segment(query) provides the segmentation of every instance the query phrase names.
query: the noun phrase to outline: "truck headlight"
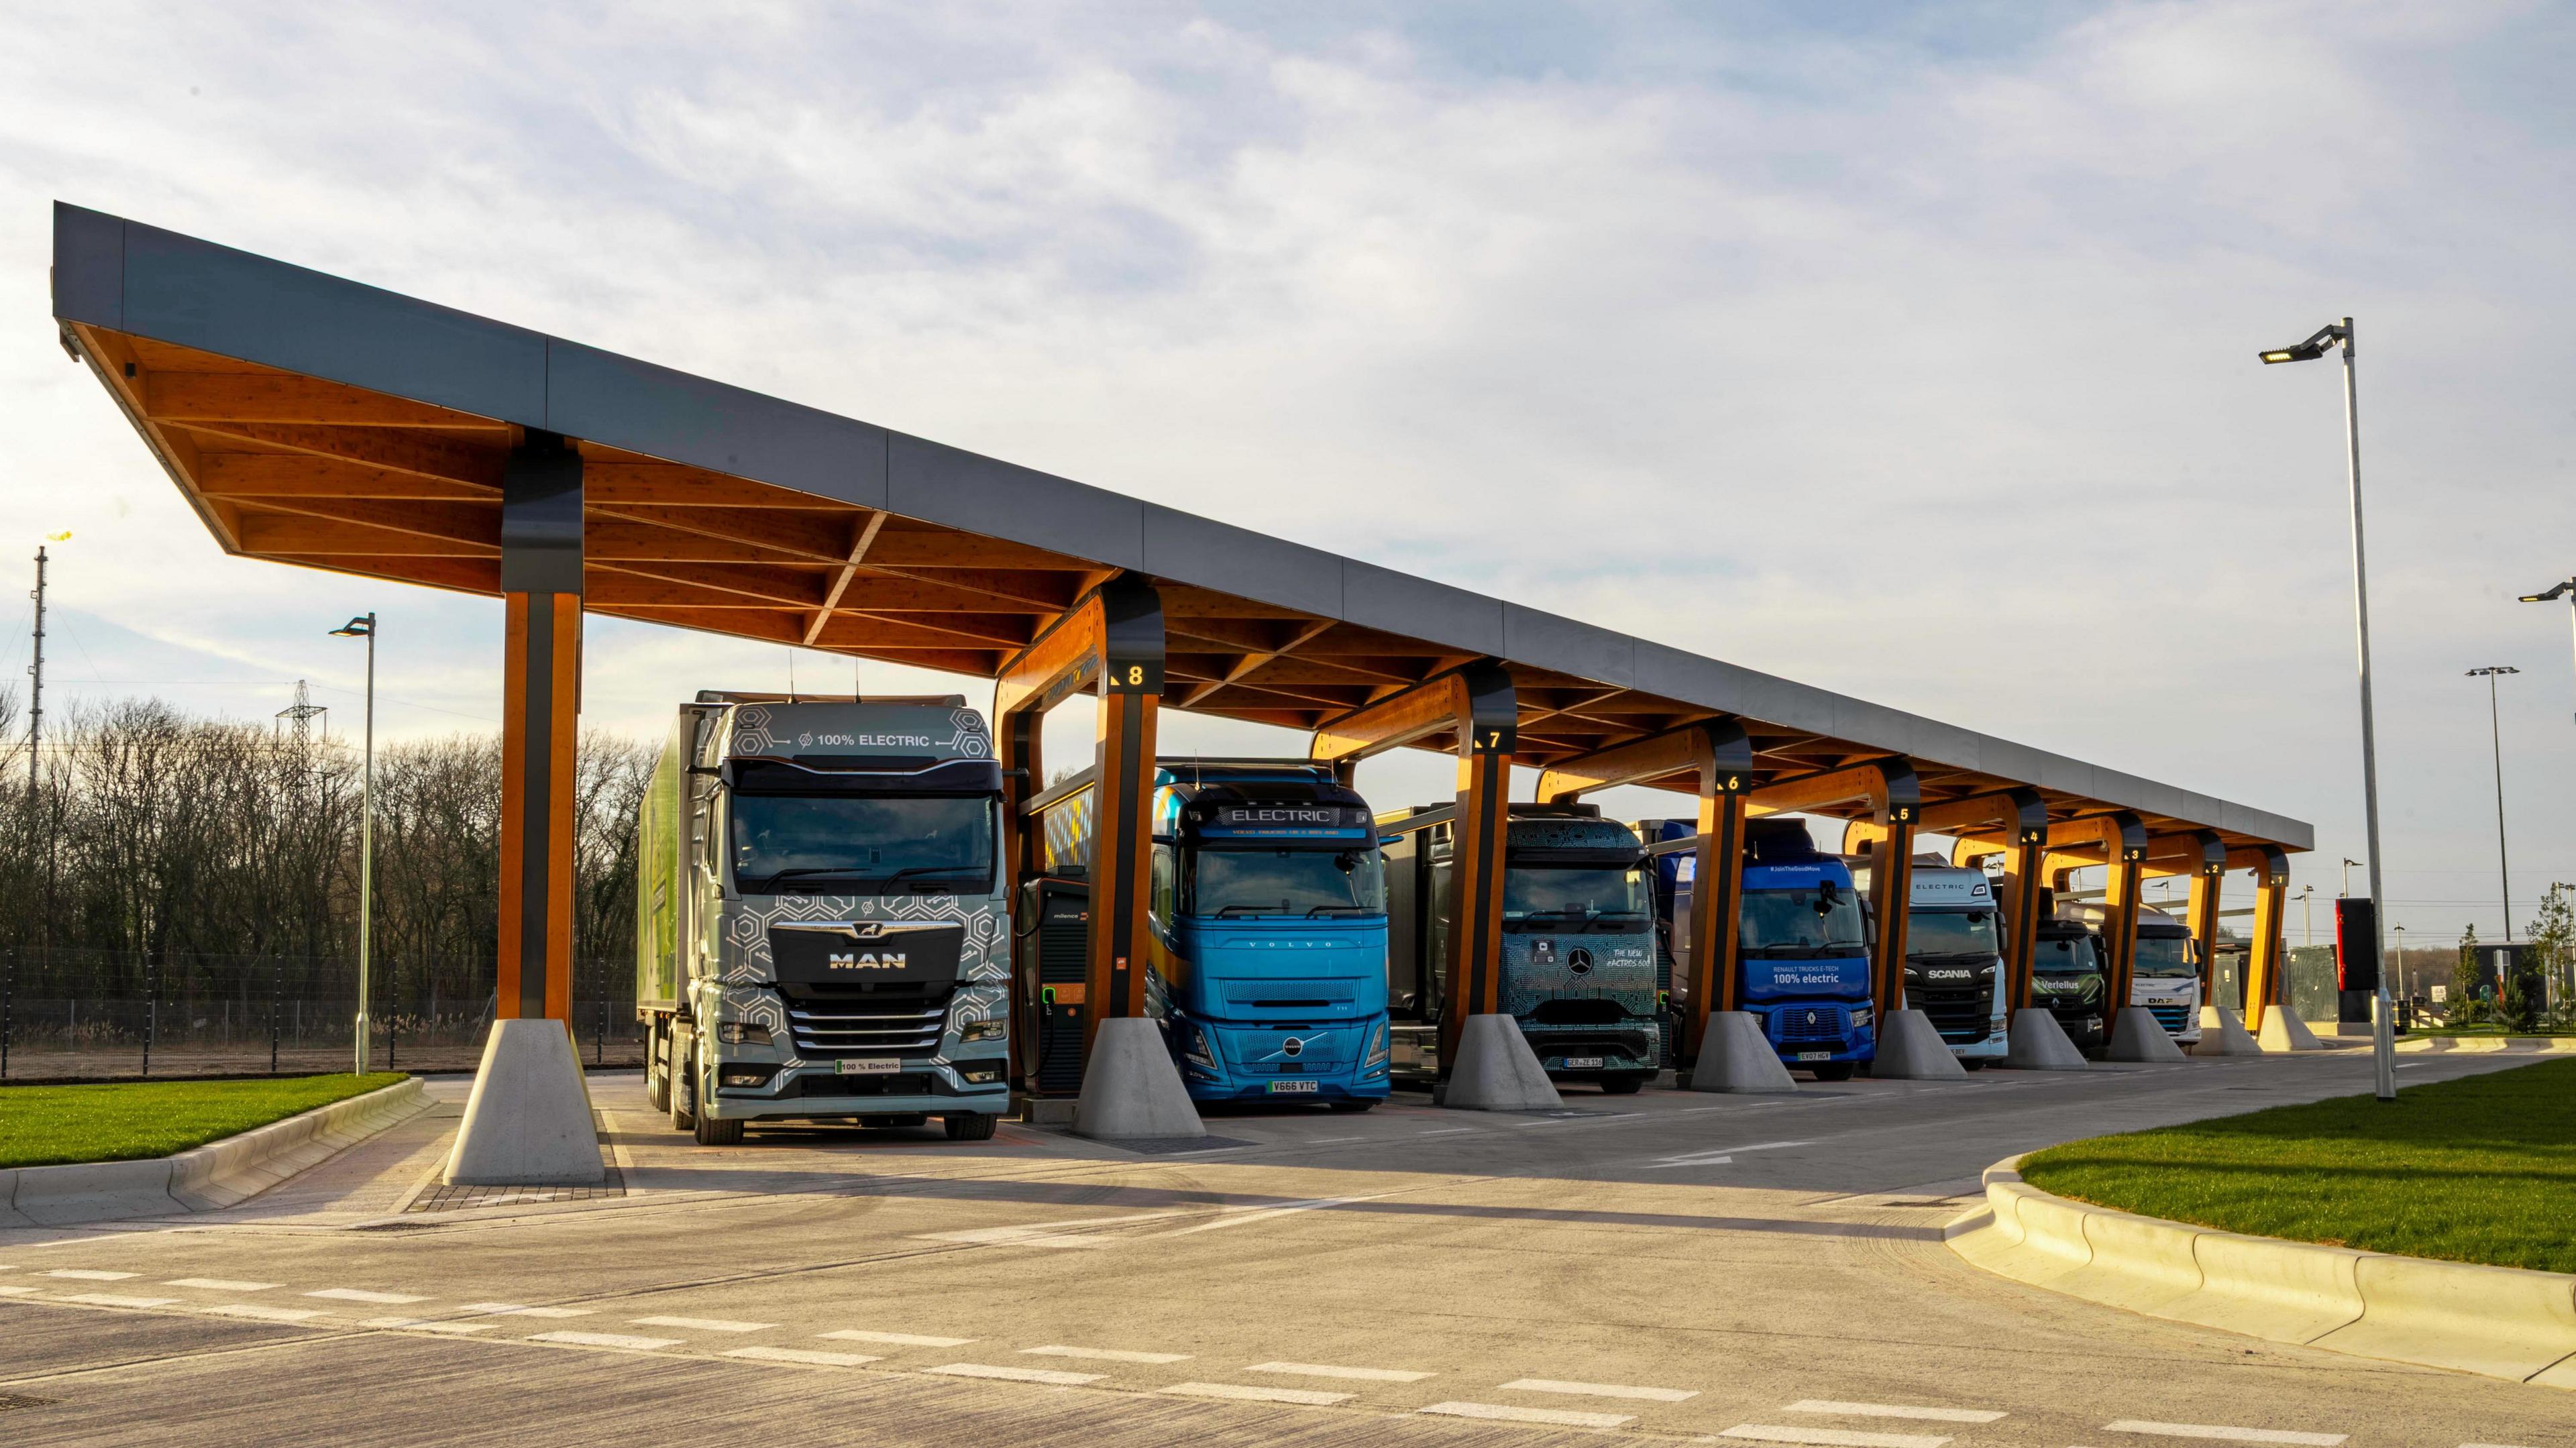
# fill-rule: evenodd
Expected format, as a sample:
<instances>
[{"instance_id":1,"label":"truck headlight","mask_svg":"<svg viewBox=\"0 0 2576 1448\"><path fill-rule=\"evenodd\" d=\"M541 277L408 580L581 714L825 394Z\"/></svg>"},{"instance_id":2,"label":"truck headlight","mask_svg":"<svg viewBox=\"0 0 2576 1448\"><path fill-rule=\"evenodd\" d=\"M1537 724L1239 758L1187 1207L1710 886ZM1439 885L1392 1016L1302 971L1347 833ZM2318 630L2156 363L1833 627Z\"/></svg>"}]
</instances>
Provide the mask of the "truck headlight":
<instances>
[{"instance_id":1,"label":"truck headlight","mask_svg":"<svg viewBox=\"0 0 2576 1448\"><path fill-rule=\"evenodd\" d=\"M1863 1006L1854 1009L1851 1013L1850 1019L1853 1030L1870 1026L1874 1018L1873 1007Z\"/></svg>"},{"instance_id":2,"label":"truck headlight","mask_svg":"<svg viewBox=\"0 0 2576 1448\"><path fill-rule=\"evenodd\" d=\"M771 1043L772 1037L768 1028L761 1025L738 1022L720 1022L717 1027L717 1038L721 1043L739 1045L766 1045Z\"/></svg>"},{"instance_id":3,"label":"truck headlight","mask_svg":"<svg viewBox=\"0 0 2576 1448\"><path fill-rule=\"evenodd\" d=\"M1216 1073L1218 1069L1212 1046L1204 1029L1195 1023L1187 1023L1188 1042L1183 1053L1189 1062L1212 1074Z\"/></svg>"},{"instance_id":4,"label":"truck headlight","mask_svg":"<svg viewBox=\"0 0 2576 1448\"><path fill-rule=\"evenodd\" d=\"M1004 1068L1000 1061L960 1065L957 1069L962 1080L969 1084L988 1084L1001 1080Z\"/></svg>"},{"instance_id":5,"label":"truck headlight","mask_svg":"<svg viewBox=\"0 0 2576 1448\"><path fill-rule=\"evenodd\" d=\"M1373 1029L1363 1065L1364 1070L1381 1066L1387 1061L1389 1052L1389 1027L1382 1019Z\"/></svg>"},{"instance_id":6,"label":"truck headlight","mask_svg":"<svg viewBox=\"0 0 2576 1448\"><path fill-rule=\"evenodd\" d=\"M1007 1026L1003 1020L987 1020L967 1023L959 1028L959 1039L963 1042L974 1042L1003 1039Z\"/></svg>"}]
</instances>

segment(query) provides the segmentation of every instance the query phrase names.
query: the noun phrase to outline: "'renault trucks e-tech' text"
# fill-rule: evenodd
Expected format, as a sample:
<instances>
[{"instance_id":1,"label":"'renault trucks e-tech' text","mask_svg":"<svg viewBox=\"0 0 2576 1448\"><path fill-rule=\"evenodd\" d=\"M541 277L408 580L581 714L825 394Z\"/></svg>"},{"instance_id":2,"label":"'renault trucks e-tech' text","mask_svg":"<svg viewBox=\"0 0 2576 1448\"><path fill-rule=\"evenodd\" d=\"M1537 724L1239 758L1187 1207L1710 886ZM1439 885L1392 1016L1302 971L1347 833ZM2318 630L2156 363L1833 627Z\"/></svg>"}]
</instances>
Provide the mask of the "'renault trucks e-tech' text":
<instances>
[{"instance_id":1,"label":"'renault trucks e-tech' text","mask_svg":"<svg viewBox=\"0 0 2576 1448\"><path fill-rule=\"evenodd\" d=\"M941 1118L950 1139L987 1140L1007 1106L1007 926L999 867L1000 776L986 722L959 697L863 700L704 692L680 710L638 812L637 1014L646 1027L648 1094L702 1144L738 1142L747 1122L831 1120L894 1128Z\"/></svg>"}]
</instances>

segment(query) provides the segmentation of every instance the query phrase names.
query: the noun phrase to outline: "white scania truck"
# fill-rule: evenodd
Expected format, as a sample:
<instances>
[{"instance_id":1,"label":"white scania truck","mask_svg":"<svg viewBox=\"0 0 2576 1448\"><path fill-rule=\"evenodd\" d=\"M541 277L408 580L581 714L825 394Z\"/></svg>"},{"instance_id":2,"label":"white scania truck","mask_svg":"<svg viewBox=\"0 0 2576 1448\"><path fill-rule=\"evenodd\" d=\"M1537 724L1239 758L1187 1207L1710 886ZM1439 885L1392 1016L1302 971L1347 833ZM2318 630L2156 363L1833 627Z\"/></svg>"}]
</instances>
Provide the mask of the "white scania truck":
<instances>
[{"instance_id":1,"label":"white scania truck","mask_svg":"<svg viewBox=\"0 0 2576 1448\"><path fill-rule=\"evenodd\" d=\"M648 1093L703 1145L738 1142L747 1123L824 1120L894 1128L940 1118L950 1139L987 1140L1007 1105L1009 934L999 854L1001 779L986 721L960 697L864 699L704 692L680 710L638 814L637 1014L646 1027Z\"/></svg>"}]
</instances>

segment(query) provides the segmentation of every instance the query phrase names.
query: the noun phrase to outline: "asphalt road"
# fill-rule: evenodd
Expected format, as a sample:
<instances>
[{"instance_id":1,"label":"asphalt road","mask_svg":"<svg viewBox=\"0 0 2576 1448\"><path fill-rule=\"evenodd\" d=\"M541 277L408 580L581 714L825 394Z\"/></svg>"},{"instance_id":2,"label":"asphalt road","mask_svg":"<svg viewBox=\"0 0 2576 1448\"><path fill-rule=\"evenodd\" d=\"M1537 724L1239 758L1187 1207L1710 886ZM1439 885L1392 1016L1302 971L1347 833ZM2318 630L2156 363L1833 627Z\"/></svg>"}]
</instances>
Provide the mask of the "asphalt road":
<instances>
[{"instance_id":1,"label":"asphalt road","mask_svg":"<svg viewBox=\"0 0 2576 1448\"><path fill-rule=\"evenodd\" d=\"M2098 1307L1978 1273L1939 1243L1992 1161L2063 1139L2368 1089L2367 1057L2340 1052L2053 1075L1989 1072L1957 1084L1854 1082L1780 1098L1571 1094L1559 1115L1447 1113L1407 1097L1364 1117L1297 1111L1216 1117L1208 1150L1144 1153L1012 1125L991 1143L953 1144L926 1132L795 1131L699 1149L645 1110L635 1076L593 1082L620 1167L622 1195L510 1201L427 1192L463 1081L436 1084L444 1105L227 1214L72 1230L0 1232L0 1442L35 1444L542 1444L661 1440L764 1444L1589 1444L1719 1439L1901 1448L2150 1444L2175 1438L2304 1444L2543 1445L2576 1439L2576 1399L2554 1391L2280 1345ZM2511 1057L2412 1056L2408 1083L2521 1063Z\"/></svg>"}]
</instances>

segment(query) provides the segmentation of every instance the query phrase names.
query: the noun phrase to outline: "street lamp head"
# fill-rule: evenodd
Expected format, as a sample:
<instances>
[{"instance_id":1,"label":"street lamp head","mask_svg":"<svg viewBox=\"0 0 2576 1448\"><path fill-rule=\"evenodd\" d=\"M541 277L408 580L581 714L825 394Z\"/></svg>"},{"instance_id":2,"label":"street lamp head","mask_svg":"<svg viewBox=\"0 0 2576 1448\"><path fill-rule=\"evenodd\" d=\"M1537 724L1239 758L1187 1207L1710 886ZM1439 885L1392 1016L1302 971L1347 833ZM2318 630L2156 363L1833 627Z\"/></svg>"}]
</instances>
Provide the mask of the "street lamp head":
<instances>
[{"instance_id":1,"label":"street lamp head","mask_svg":"<svg viewBox=\"0 0 2576 1448\"><path fill-rule=\"evenodd\" d=\"M2576 578L2557 583L2544 592L2519 596L2518 601L2533 603L2552 601L2567 593L2571 587L2576 587Z\"/></svg>"},{"instance_id":2,"label":"street lamp head","mask_svg":"<svg viewBox=\"0 0 2576 1448\"><path fill-rule=\"evenodd\" d=\"M374 629L374 614L369 614L352 618L347 624L330 631L331 636L346 637L371 637Z\"/></svg>"},{"instance_id":3,"label":"street lamp head","mask_svg":"<svg viewBox=\"0 0 2576 1448\"><path fill-rule=\"evenodd\" d=\"M2348 330L2340 323L2330 324L2303 341L2288 347L2266 350L2259 353L2260 360L2267 365L2318 359L2325 355L2336 341L2346 340Z\"/></svg>"},{"instance_id":4,"label":"street lamp head","mask_svg":"<svg viewBox=\"0 0 2576 1448\"><path fill-rule=\"evenodd\" d=\"M2512 666L2482 666L2468 670L2464 676L2471 677L2482 677L2519 674L2520 670Z\"/></svg>"}]
</instances>

